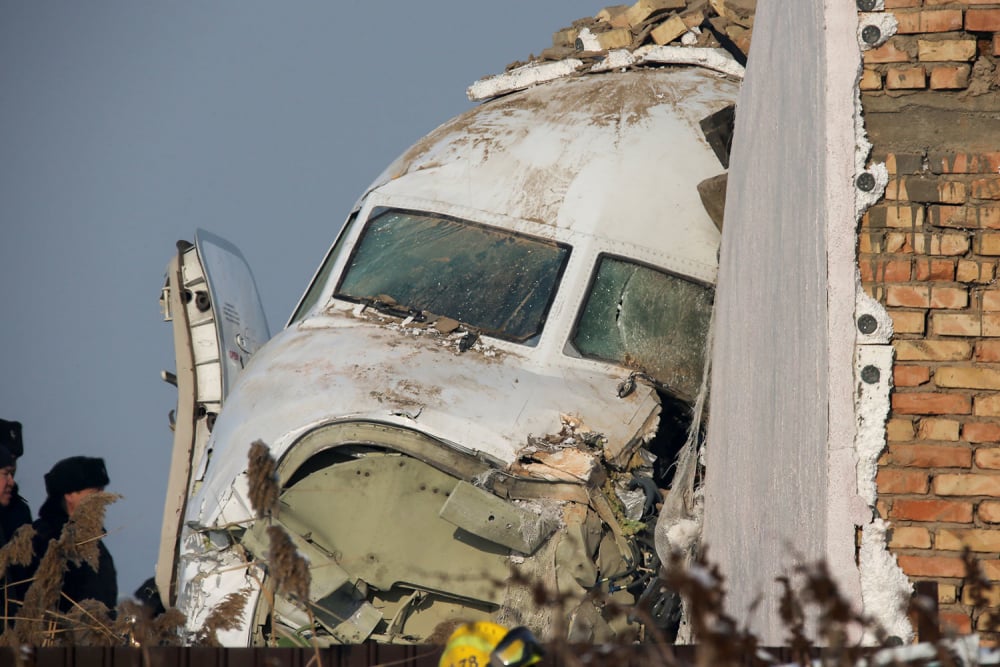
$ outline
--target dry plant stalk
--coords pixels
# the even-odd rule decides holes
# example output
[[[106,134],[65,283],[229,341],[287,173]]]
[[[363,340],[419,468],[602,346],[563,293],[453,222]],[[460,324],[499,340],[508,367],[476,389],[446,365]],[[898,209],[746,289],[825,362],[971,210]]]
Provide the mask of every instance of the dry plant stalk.
[[[269,555],[270,573],[274,580],[276,592],[282,593],[303,604],[309,602],[309,591],[311,579],[307,561],[299,553],[285,530],[279,526],[272,526],[267,529],[270,545]]]
[[[51,616],[51,610],[57,608],[66,571],[70,562],[76,565],[86,563],[96,570],[99,562],[98,540],[104,535],[103,522],[107,505],[119,499],[120,495],[98,492],[86,497],[66,524],[58,540],[51,540],[36,570],[33,581],[26,593],[18,619],[13,629],[13,639],[21,643],[29,643],[41,646],[52,644],[56,638],[51,626],[56,619]]]
[[[35,531],[31,524],[25,524],[17,529],[11,539],[0,550],[0,578],[4,577],[11,565],[25,566],[30,563],[33,556],[32,540],[35,535]]]
[[[74,602],[74,608],[63,619],[67,631],[58,637],[59,642],[74,646],[116,646],[121,644],[121,637],[116,635],[112,629],[114,624],[108,609],[102,602],[93,599]]]
[[[276,462],[271,456],[267,445],[260,440],[253,442],[248,454],[248,464],[247,473],[249,492],[249,500],[258,518],[270,517],[277,512],[279,491],[276,469]]]
[[[228,594],[210,613],[199,631],[195,636],[194,641],[195,645],[212,646],[221,646],[216,632],[239,629],[251,591],[249,587],[239,591]]]
[[[146,647],[167,646],[182,646],[184,642],[182,631],[186,621],[185,615],[175,608],[171,608],[154,617],[149,607],[132,600],[125,600],[119,603],[115,620],[112,629],[113,634],[121,639],[119,645]]]

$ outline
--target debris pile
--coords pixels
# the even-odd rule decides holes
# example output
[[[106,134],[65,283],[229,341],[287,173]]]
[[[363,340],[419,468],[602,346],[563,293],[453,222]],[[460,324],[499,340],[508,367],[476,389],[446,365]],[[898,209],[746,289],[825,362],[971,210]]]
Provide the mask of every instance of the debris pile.
[[[504,73],[475,82],[466,92],[470,100],[483,100],[579,72],[600,72],[643,64],[692,64],[702,66],[741,78],[750,46],[757,0],[638,0],[632,5],[616,5],[605,7],[593,17],[585,17],[554,33],[551,47],[546,48],[537,56],[531,55],[527,62],[516,61],[508,65]]]
[[[645,45],[668,45],[676,42],[685,46],[735,48],[744,59],[749,51],[755,11],[756,0],[638,0],[634,5],[616,5],[605,7],[596,16],[583,18],[553,34],[553,45],[540,53],[538,60],[559,60],[574,58],[598,60],[604,58],[608,51],[618,49],[634,51]],[[512,63],[508,70],[524,64]]]

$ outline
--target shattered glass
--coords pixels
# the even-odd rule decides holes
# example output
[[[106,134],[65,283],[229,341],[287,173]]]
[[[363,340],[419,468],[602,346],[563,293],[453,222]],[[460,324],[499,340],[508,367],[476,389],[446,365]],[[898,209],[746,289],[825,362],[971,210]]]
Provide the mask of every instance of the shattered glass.
[[[337,297],[358,301],[389,295],[396,303],[410,308],[449,317],[482,331],[520,342],[529,342],[540,333],[557,284],[569,254],[569,247],[511,232],[432,214],[388,209],[372,218],[365,229],[338,289]]]
[[[622,364],[645,372],[679,396],[690,400],[698,393],[704,365],[705,343],[708,332],[713,300],[713,289],[627,260],[604,256],[601,260],[572,342],[582,355]]]

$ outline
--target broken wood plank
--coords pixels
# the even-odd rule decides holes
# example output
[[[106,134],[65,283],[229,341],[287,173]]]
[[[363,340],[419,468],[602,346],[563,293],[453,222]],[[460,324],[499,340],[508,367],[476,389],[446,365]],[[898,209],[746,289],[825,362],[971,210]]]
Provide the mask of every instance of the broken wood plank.
[[[638,1],[625,12],[630,25],[634,27],[638,26],[653,16],[675,10],[681,10],[686,9],[687,5],[686,0],[636,0]]]
[[[630,5],[613,5],[603,9],[594,17],[599,21],[605,22],[609,24],[614,28],[626,28],[630,27],[626,13]]]
[[[745,28],[752,28],[753,24],[756,7],[756,0],[709,0],[710,4],[720,16]]]
[[[680,16],[675,15],[660,24],[650,32],[650,36],[656,44],[663,45],[672,42],[688,31],[688,27]]]
[[[607,50],[623,48],[630,46],[633,39],[632,31],[627,28],[616,28],[595,35],[602,49]]]

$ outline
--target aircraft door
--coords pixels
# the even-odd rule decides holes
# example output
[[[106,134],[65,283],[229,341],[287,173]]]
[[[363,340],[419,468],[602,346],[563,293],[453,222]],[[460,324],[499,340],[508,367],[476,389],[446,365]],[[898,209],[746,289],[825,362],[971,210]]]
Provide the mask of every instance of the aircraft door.
[[[178,252],[168,266],[166,281],[160,298],[164,319],[173,323],[176,372],[163,374],[178,389],[177,406],[171,420],[174,438],[156,574],[156,580],[164,606],[174,604],[178,547],[187,500],[200,481],[198,470],[204,467],[207,446],[214,423],[230,390],[249,359],[271,337],[250,267],[238,249],[226,240],[199,229],[194,244],[184,241],[177,242]]]

